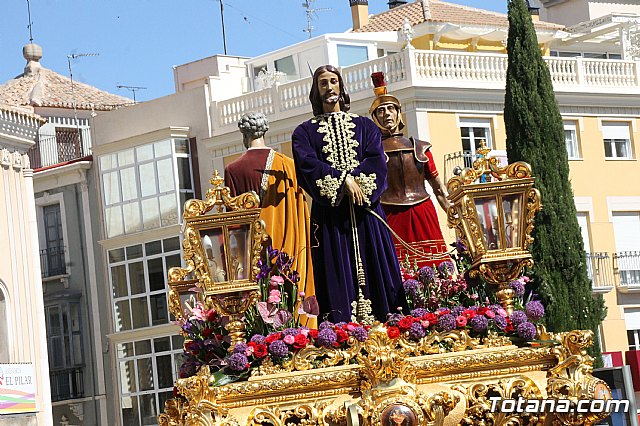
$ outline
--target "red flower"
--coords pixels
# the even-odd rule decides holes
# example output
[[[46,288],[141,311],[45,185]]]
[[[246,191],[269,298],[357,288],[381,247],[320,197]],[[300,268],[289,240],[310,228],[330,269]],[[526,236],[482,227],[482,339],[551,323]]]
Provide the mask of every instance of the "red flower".
[[[336,329],[335,331],[337,338],[337,342],[340,343],[345,342],[347,339],[348,341],[348,335],[346,331],[342,329]]]
[[[507,333],[515,331],[512,323],[510,319],[510,318],[507,317],[506,320],[507,325],[504,330]]]
[[[484,315],[488,310],[488,308],[484,307],[480,307],[479,309],[478,307],[477,314],[480,315]]]
[[[262,344],[256,344],[254,348],[254,352],[253,353],[254,357],[259,358],[259,359],[263,358],[267,355],[268,351],[268,349],[266,345]]]
[[[433,313],[428,313],[423,316],[424,321],[425,320],[428,321],[430,325],[436,325],[438,322],[438,315],[437,315]]]
[[[308,335],[313,339],[317,339],[319,333],[317,329],[310,329]]]
[[[202,334],[203,338],[207,339],[210,336],[214,333],[214,329],[210,328],[206,327],[208,328],[206,328],[202,330]]]
[[[387,328],[387,334],[389,338],[394,339],[398,338],[400,335],[400,330],[399,328],[395,326],[390,326],[392,327]]]
[[[265,338],[265,342],[266,344],[270,344],[277,340],[281,339],[281,333],[273,333],[271,334]]]
[[[309,341],[306,336],[302,334],[299,334],[295,336],[293,345],[294,349],[301,349],[306,347],[309,342]]]
[[[471,318],[475,317],[476,314],[477,313],[470,309],[466,309],[460,314],[463,316],[467,318],[467,319],[471,319]]]
[[[467,319],[465,316],[461,315],[456,318],[456,325],[459,327],[465,327],[467,324]]]
[[[398,323],[398,327],[399,327],[401,331],[405,331],[409,330],[414,321],[413,322],[413,317],[403,317]]]
[[[444,310],[440,310],[436,313],[441,316],[446,314],[450,314],[451,312],[451,310],[449,309],[442,309]]]

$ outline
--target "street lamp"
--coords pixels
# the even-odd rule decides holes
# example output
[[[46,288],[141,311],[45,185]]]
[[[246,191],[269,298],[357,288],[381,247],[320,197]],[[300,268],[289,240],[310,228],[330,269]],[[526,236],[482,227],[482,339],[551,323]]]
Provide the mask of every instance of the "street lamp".
[[[489,149],[482,140],[482,147],[478,150],[480,157],[473,163],[472,167],[463,169],[461,173],[448,181],[447,187],[452,205],[448,211],[448,226],[456,229],[456,234],[465,244],[469,251],[472,261],[470,272],[471,277],[480,276],[489,283],[498,286],[496,295],[503,307],[510,313],[513,309],[513,301],[514,291],[509,288],[509,283],[520,275],[525,267],[533,265],[532,256],[528,249],[533,241],[531,235],[535,213],[541,209],[540,192],[533,187],[534,181],[530,165],[524,162],[517,162],[501,167],[497,158],[488,158]]]

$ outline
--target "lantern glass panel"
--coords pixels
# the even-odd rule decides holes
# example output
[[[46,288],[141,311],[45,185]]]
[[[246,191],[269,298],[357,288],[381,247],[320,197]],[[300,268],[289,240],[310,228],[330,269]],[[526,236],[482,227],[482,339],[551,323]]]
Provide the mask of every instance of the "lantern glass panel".
[[[206,254],[211,278],[214,283],[227,281],[226,260],[223,227],[202,230],[201,235],[203,247]]]
[[[499,236],[499,227],[497,203],[495,197],[483,197],[474,199],[477,214],[484,237],[485,243],[486,250],[495,250],[503,248]]]
[[[520,230],[523,217],[523,213],[522,206],[523,206],[522,197],[520,194],[510,194],[503,197],[502,203],[504,215],[503,217],[504,221],[506,248],[517,248],[521,246],[521,234]]]
[[[248,279],[249,277],[250,266],[249,261],[250,257],[249,252],[251,246],[250,235],[250,223],[241,225],[229,226],[229,244],[231,260],[231,281],[238,280]]]

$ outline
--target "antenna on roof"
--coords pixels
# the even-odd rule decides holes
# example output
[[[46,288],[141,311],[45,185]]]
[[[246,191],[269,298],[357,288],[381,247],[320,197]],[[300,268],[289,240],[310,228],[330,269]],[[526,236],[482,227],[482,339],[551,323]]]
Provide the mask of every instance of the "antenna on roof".
[[[27,1],[28,13],[28,18],[29,22],[27,28],[28,26],[29,32],[29,37],[30,43],[33,43],[32,28],[33,23],[31,19],[30,6],[30,4],[29,0],[25,0]]]
[[[68,65],[70,77],[71,85],[72,97],[74,113],[74,118],[76,126],[78,137],[78,143],[82,145],[82,140],[81,133],[79,127],[77,112],[77,104],[75,94],[71,60],[79,58],[84,57],[98,56],[98,53],[72,53],[67,55]]]
[[[133,94],[134,105],[136,102],[136,92],[140,90],[145,90],[148,88],[144,87],[134,86],[120,85],[116,85],[116,88],[121,89],[126,89],[132,92]]]
[[[312,19],[317,19],[317,12],[333,10],[330,8],[313,8],[313,4],[315,0],[305,0],[301,5],[306,9],[307,21],[307,28],[302,30],[308,33],[310,39],[312,36],[312,32],[315,28],[311,24]]]

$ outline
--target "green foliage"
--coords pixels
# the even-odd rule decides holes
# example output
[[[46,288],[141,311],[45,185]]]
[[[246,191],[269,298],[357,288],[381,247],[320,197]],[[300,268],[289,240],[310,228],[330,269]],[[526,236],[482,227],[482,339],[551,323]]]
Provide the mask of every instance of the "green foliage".
[[[552,86],[549,70],[542,57],[531,18],[524,0],[508,0],[509,33],[507,46],[508,54],[508,64],[504,116],[507,138],[507,154],[510,162],[525,161],[531,165],[542,200],[543,210],[536,215],[532,252],[535,264],[532,273],[534,291],[540,295],[547,309],[546,322],[548,329],[557,332],[578,329],[592,329],[597,337],[598,326],[607,314],[602,297],[592,295],[591,282],[588,276],[583,242],[578,222],[569,175],[569,168],[562,120]],[[600,363],[600,348],[595,337],[594,347],[591,353]]]

